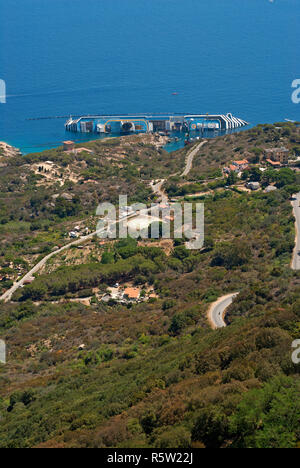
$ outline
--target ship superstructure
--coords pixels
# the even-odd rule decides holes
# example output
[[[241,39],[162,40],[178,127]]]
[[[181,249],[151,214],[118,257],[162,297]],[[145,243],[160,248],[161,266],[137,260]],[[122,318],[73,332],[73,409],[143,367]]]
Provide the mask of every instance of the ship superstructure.
[[[246,121],[235,117],[230,113],[225,115],[221,114],[138,114],[127,115],[125,114],[119,115],[88,115],[73,119],[72,117],[65,123],[66,130],[72,132],[109,134],[110,133],[142,133],[165,132],[200,132],[205,130],[218,131],[236,129],[249,125]]]

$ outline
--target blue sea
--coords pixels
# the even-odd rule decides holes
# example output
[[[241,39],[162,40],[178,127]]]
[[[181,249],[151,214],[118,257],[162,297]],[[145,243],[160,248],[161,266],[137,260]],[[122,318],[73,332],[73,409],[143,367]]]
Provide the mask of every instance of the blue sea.
[[[0,0],[0,79],[5,80],[7,88],[7,104],[0,104],[0,139],[18,147],[25,153],[57,146],[66,138],[80,139],[80,135],[65,134],[63,119],[28,120],[43,117],[77,115],[95,113],[137,113],[160,112],[231,113],[253,124],[280,121],[286,119],[299,120],[300,105],[291,103],[292,81],[300,76],[300,55],[299,38],[300,0],[56,0]]]

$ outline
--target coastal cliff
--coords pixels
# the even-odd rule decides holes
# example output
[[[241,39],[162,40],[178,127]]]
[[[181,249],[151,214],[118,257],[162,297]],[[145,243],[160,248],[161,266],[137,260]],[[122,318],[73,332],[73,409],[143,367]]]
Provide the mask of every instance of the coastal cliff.
[[[0,162],[3,166],[4,159],[8,157],[13,157],[17,156],[21,154],[20,150],[10,145],[5,142],[0,141]]]

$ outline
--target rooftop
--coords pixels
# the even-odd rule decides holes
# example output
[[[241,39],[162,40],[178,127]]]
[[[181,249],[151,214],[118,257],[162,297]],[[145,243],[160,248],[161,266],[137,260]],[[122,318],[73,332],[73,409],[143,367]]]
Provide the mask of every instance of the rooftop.
[[[281,166],[281,163],[278,161],[273,161],[269,159],[265,160],[270,164],[274,166]]]
[[[130,299],[139,299],[140,295],[140,290],[137,288],[126,288],[124,292],[124,295],[128,297]]]
[[[270,192],[278,190],[276,189],[278,188],[272,185],[271,185],[267,187],[266,186],[265,192],[269,193]]]
[[[281,147],[279,148],[273,148],[265,149],[266,154],[267,153],[282,152],[289,152],[289,150],[285,147]]]
[[[234,161],[233,164],[240,165],[245,165],[249,164],[249,161],[245,159],[243,160]]]

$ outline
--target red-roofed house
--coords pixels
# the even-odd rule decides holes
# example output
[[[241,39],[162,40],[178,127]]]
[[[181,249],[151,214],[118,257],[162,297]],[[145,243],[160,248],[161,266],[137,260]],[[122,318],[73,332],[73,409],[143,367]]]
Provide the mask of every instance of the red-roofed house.
[[[249,164],[249,161],[245,159],[243,160],[233,161],[233,163],[232,164],[237,167],[239,171],[242,171],[247,169]]]
[[[136,301],[139,300],[140,296],[140,289],[136,288],[128,287],[130,288],[126,288],[124,292],[124,298],[132,301]]]
[[[278,161],[273,161],[270,159],[265,160],[273,167],[281,167],[281,163]]]

